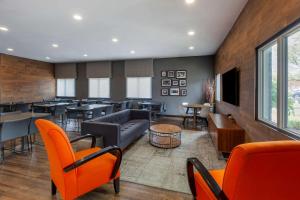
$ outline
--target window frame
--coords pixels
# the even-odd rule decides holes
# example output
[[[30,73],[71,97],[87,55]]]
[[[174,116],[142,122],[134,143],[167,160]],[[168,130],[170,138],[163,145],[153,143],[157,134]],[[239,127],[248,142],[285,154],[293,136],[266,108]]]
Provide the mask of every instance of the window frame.
[[[72,98],[76,97],[76,79],[74,78],[57,78],[55,79],[56,89],[56,97],[63,97]],[[58,93],[58,80],[68,80],[69,79],[74,80],[74,96],[65,96],[67,95],[63,96],[59,96]],[[66,88],[66,83],[65,86]]]
[[[287,83],[288,85],[288,51],[287,38],[291,35],[299,31],[300,31],[300,18],[277,33],[269,39],[260,45],[256,47],[256,70],[255,101],[255,120],[293,139],[300,139],[300,132],[296,132],[291,130],[287,128],[287,123],[288,121],[286,104],[288,96]],[[277,124],[268,121],[261,118],[262,98],[261,81],[262,83],[262,65],[263,61],[262,54],[263,50],[273,45],[275,43],[277,43]]]
[[[153,96],[152,86],[153,82],[152,77],[148,76],[149,77],[144,76],[146,77],[126,77],[126,99],[134,100],[135,99],[140,100],[144,99],[151,100]],[[128,84],[127,79],[129,78],[150,78],[150,83],[151,81],[150,85],[150,89],[151,93],[150,92],[151,97],[149,98],[133,97],[129,97],[127,96],[128,92]]]
[[[107,77],[105,78],[88,78],[88,98],[93,99],[110,99],[111,97],[111,78]],[[91,97],[90,94],[90,79],[108,79],[109,83],[109,88],[108,92],[109,90],[109,94],[108,96],[110,97]]]

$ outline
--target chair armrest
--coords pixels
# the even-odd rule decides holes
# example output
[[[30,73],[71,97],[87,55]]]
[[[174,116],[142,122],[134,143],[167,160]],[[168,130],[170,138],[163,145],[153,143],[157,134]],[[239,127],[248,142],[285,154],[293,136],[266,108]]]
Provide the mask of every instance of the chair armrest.
[[[80,136],[75,138],[71,140],[70,139],[70,143],[73,143],[86,138],[92,138],[91,148],[95,147],[96,143],[96,136],[89,134],[85,134],[87,135]]]
[[[81,166],[90,161],[107,153],[110,153],[116,156],[117,158],[111,176],[111,178],[114,178],[116,175],[119,169],[122,159],[122,152],[120,148],[116,146],[110,146],[105,148],[104,148],[99,151],[98,151],[80,159],[64,168],[64,172],[66,173]]]
[[[151,119],[150,114],[150,112],[146,110],[136,110],[132,109],[134,110],[130,110],[130,118],[133,119],[145,119],[149,120]]]
[[[216,199],[221,200],[228,200],[228,199],[225,194],[214,179],[209,172],[201,162],[196,158],[188,158],[187,161],[187,168],[188,180],[191,191],[194,197],[196,197],[196,192],[194,176],[194,166],[196,169],[200,174],[205,182],[216,198]]]

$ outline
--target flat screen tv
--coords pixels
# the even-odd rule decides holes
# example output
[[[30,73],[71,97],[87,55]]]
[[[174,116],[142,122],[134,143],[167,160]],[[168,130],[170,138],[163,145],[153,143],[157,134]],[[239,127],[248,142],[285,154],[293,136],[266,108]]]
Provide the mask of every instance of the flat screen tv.
[[[227,72],[222,75],[222,97],[223,101],[234,105],[239,106],[239,84],[240,78],[239,73],[239,69],[237,68],[233,68],[233,69]]]

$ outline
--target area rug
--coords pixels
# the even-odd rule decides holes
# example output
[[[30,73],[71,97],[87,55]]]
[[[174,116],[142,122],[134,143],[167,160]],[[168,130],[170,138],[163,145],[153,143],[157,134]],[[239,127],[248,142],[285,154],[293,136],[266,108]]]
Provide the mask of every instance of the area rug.
[[[209,169],[217,169],[224,168],[225,164],[225,160],[218,160],[218,155],[207,132],[208,131],[202,131],[182,130],[182,144],[178,147],[174,149],[163,149],[152,146],[149,142],[148,133],[135,143],[124,153],[121,168],[121,180],[122,180],[145,185],[155,187],[186,193],[191,193],[188,184],[186,169],[186,160],[190,157],[196,157]]]

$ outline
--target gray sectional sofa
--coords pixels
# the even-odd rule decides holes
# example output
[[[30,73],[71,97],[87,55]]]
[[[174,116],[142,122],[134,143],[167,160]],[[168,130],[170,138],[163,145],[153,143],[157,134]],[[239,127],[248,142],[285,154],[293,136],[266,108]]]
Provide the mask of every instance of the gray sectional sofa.
[[[149,130],[150,124],[150,115],[149,111],[141,110],[125,110],[118,112],[114,113],[101,117],[89,120],[83,122],[81,128],[81,135],[90,134],[100,137],[103,136],[103,146],[105,147],[115,145],[123,149],[124,149],[130,144],[143,135],[148,128]]]

